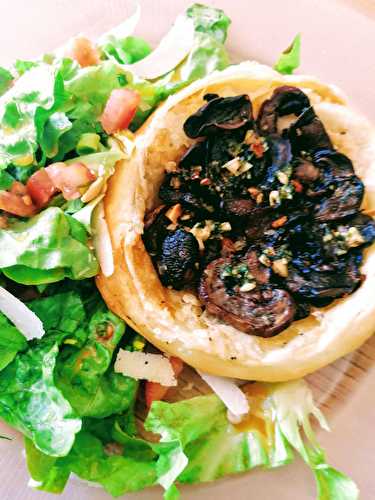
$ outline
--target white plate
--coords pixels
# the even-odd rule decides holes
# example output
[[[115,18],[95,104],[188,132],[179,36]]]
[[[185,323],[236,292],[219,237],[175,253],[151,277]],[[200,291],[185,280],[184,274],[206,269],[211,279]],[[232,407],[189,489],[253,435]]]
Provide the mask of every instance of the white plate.
[[[220,0],[205,2],[223,8],[232,20],[228,46],[236,58],[253,58],[272,64],[298,31],[302,33],[302,65],[299,72],[314,74],[325,81],[337,84],[350,96],[352,103],[375,121],[375,3],[370,0],[327,1],[323,0],[260,0]],[[356,480],[361,490],[361,500],[375,499],[375,489],[373,429],[375,418],[375,370],[371,370],[375,356],[375,338],[363,346],[359,352],[324,369],[310,379],[323,406],[327,410],[333,431],[329,434],[321,433],[319,437],[326,450],[331,464],[344,471]],[[33,0],[13,0],[0,3],[1,28],[0,32],[1,64],[10,63],[16,58],[29,58],[54,49],[79,32],[95,37],[119,23],[126,15],[128,2],[117,0],[106,1],[100,0]],[[315,500],[315,487],[309,470],[299,461],[291,465],[274,471],[256,471],[206,485],[182,488],[184,499],[205,500],[250,499],[275,500]],[[15,432],[0,424],[0,433],[14,437],[13,441],[0,440],[0,500],[45,500],[57,497],[27,488],[28,476],[22,452],[22,441]],[[178,13],[191,3],[184,0],[141,0],[142,16],[137,32],[154,43],[166,32]],[[91,488],[73,479],[60,498],[64,500],[101,500],[109,497],[103,490]],[[156,488],[128,496],[129,499],[154,500],[161,498],[161,490]]]

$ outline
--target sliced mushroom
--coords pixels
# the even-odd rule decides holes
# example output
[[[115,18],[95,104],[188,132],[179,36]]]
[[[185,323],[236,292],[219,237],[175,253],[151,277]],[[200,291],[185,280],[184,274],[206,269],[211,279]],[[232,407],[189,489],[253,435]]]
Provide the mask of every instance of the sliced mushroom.
[[[351,160],[347,156],[332,149],[323,149],[315,152],[312,159],[314,165],[320,169],[324,173],[326,177],[329,176],[333,179],[337,177],[345,178],[353,176],[355,172]]]
[[[314,182],[318,180],[320,176],[320,172],[319,168],[315,166],[312,162],[304,159],[298,159],[297,164],[294,169],[293,178],[299,181],[304,184],[309,184]]]
[[[355,175],[349,178],[339,178],[335,179],[335,187],[332,193],[329,197],[325,197],[316,207],[314,216],[317,221],[324,222],[339,219],[354,215],[357,213],[361,205],[364,193],[364,186],[360,179]]]
[[[250,334],[265,337],[270,337],[276,335],[288,326],[293,320],[295,312],[295,304],[289,293],[284,290],[273,288],[269,286],[262,287],[246,292],[236,292],[228,290],[220,275],[223,267],[233,260],[221,258],[211,262],[202,276],[199,289],[200,300],[205,304],[207,312],[217,317],[241,331]]]
[[[328,299],[332,300],[351,293],[358,287],[361,282],[361,275],[359,269],[359,263],[357,255],[350,255],[347,259],[343,259],[335,262],[314,264],[306,258],[300,259],[293,259],[292,263],[289,267],[288,276],[286,280],[287,289],[291,292],[309,301],[315,300]]]
[[[191,138],[196,138],[216,133],[222,130],[228,130],[237,129],[252,121],[252,105],[249,96],[246,94],[230,97],[214,97],[186,120],[183,127],[186,135]]]
[[[291,142],[294,154],[302,151],[307,152],[312,152],[321,149],[332,149],[333,147],[332,143],[327,133],[323,124],[315,112],[312,107],[311,107],[304,110],[293,125],[292,124],[288,131],[288,136]]]
[[[264,237],[265,233],[272,228],[272,222],[276,216],[269,207],[261,207],[255,209],[252,213],[251,217],[248,218],[244,227],[243,228],[246,236],[249,241],[255,241]]]
[[[303,91],[296,87],[290,86],[283,86],[276,88],[271,98],[263,102],[258,114],[257,121],[258,129],[264,134],[273,134],[277,133],[277,121],[279,117],[293,114],[297,116],[301,114],[303,110],[309,107],[310,105],[309,99]]]
[[[163,240],[168,233],[167,227],[170,223],[169,219],[165,216],[165,212],[169,209],[166,205],[161,205],[146,215],[144,223],[144,231],[143,240],[146,248],[149,253],[154,256],[158,253]]]
[[[257,204],[250,198],[244,199],[238,198],[240,199],[224,199],[221,204],[221,209],[224,217],[233,220],[233,218],[245,218],[251,215],[255,208]]]
[[[208,141],[202,141],[194,144],[188,149],[180,159],[179,166],[184,169],[189,168],[193,166],[201,166],[206,164],[207,158],[207,153]]]
[[[158,268],[161,281],[166,286],[171,286],[178,291],[193,281],[196,269],[196,265],[199,260],[199,247],[196,238],[189,232],[179,229],[168,234],[162,243],[160,259],[158,264]]]

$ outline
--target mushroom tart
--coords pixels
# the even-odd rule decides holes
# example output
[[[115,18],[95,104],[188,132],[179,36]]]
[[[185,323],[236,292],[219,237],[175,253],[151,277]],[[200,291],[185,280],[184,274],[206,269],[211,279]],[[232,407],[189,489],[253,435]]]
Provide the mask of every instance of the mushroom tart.
[[[306,76],[281,76],[270,68],[253,62],[246,62],[210,76],[188,87],[162,105],[137,134],[132,157],[118,165],[105,199],[105,214],[112,242],[115,270],[111,277],[99,275],[98,286],[109,307],[159,348],[183,359],[194,367],[213,374],[266,381],[280,381],[300,377],[317,369],[356,348],[372,334],[375,328],[375,304],[371,297],[375,284],[375,224],[372,216],[375,210],[375,131],[367,121],[349,108],[338,89]]]

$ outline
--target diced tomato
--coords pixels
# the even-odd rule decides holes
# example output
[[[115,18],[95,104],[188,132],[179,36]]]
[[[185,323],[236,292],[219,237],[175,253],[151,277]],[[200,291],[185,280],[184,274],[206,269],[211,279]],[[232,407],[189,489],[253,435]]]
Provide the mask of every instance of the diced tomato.
[[[53,195],[57,192],[57,188],[53,183],[46,170],[41,168],[32,175],[28,180],[26,186],[29,194],[34,202],[38,208],[44,207],[50,200]]]
[[[12,185],[9,190],[10,193],[20,196],[26,195],[27,193],[27,189],[25,185],[18,181],[14,181]]]
[[[169,389],[169,387],[163,386],[161,384],[154,382],[146,381],[145,386],[145,399],[147,408],[150,408],[153,402],[154,401],[158,401],[163,399],[166,395]]]
[[[183,369],[184,364],[182,360],[180,358],[176,357],[170,357],[169,360],[172,366],[175,376],[178,377],[182,371]]]
[[[37,210],[36,207],[33,203],[31,198],[28,194],[18,194],[14,192],[0,191],[0,209],[5,211],[11,214],[16,215],[22,217],[29,217],[34,216]],[[14,189],[19,191],[19,185]],[[26,193],[26,187],[24,192]]]
[[[100,58],[99,51],[95,47],[90,40],[82,36],[74,38],[71,42],[67,51],[67,55],[76,61],[81,67],[85,67],[95,65],[100,63]]]
[[[107,134],[112,134],[121,130],[127,129],[134,117],[140,101],[140,97],[139,93],[128,89],[116,89],[111,92],[104,109],[102,116],[100,120],[103,128]]]
[[[169,389],[169,387],[160,384],[155,382],[146,381],[145,388],[145,398],[147,407],[150,408],[153,401],[162,400],[166,395]],[[183,362],[180,358],[174,357],[170,357],[169,359],[173,369],[175,376],[178,377],[181,372],[183,368]]]
[[[79,198],[81,195],[80,188],[88,185],[96,179],[96,175],[89,170],[86,165],[78,162],[70,165],[60,162],[49,165],[45,170],[57,190],[61,191],[65,199],[70,200]]]

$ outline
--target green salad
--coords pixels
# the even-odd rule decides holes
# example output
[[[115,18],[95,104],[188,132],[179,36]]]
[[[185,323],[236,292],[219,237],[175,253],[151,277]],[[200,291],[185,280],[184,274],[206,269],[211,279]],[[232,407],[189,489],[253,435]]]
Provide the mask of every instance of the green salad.
[[[194,3],[177,21],[178,28],[166,35],[164,46],[175,52],[165,59],[160,46],[153,50],[148,41],[133,35],[134,17],[94,44],[80,36],[65,49],[33,61],[17,60],[12,67],[0,69],[0,419],[24,435],[27,463],[33,488],[60,494],[73,474],[84,481],[101,485],[113,497],[159,484],[165,489],[164,499],[179,499],[179,485],[205,482],[258,467],[267,469],[287,465],[299,454],[314,473],[319,500],[353,500],[358,498],[358,488],[348,477],[328,465],[312,427],[312,416],[325,431],[328,427],[305,380],[275,384],[247,383],[241,390],[234,381],[226,381],[230,391],[224,399],[220,390],[190,398],[167,402],[148,394],[147,410],[144,404],[144,385],[137,379],[119,373],[114,367],[119,351],[143,353],[148,347],[145,341],[107,308],[96,288],[94,278],[101,268],[110,272],[111,263],[103,258],[103,245],[109,244],[102,213],[102,201],[116,162],[130,154],[134,133],[161,102],[191,82],[231,64],[225,45],[230,20],[222,10]],[[300,35],[275,63],[275,70],[290,74],[299,65]],[[229,401],[241,392],[249,402],[250,414],[238,422]],[[160,384],[151,387],[157,393]]]

